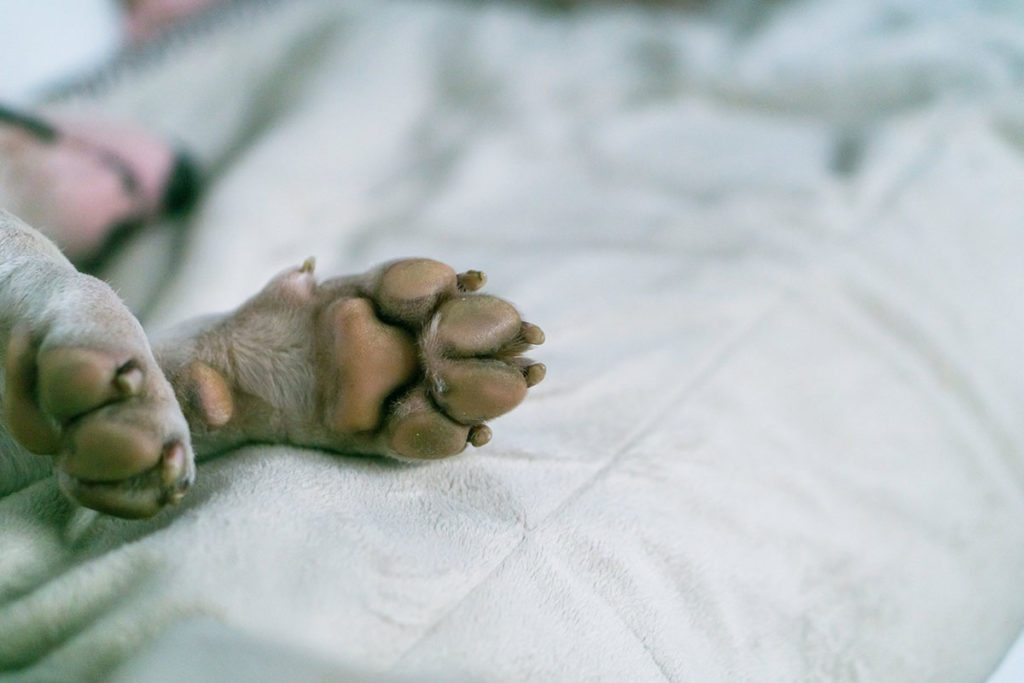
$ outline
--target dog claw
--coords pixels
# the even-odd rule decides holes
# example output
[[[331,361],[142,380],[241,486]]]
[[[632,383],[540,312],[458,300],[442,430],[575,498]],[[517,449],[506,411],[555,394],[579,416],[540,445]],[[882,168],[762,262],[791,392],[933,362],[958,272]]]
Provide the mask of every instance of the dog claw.
[[[470,429],[468,437],[468,442],[475,447],[481,447],[489,443],[493,435],[492,430],[486,425],[476,425]]]
[[[466,292],[472,292],[481,289],[486,283],[487,279],[486,274],[478,270],[470,270],[457,275],[457,285],[459,290]]]
[[[161,463],[161,481],[164,487],[163,503],[171,505],[176,505],[181,501],[191,487],[193,480],[193,474],[189,472],[190,463],[183,445],[180,441],[173,441],[165,448]]]
[[[179,504],[189,490],[191,482],[187,482],[186,484],[176,487],[167,494],[165,498],[167,504],[171,505],[175,505]]]
[[[120,367],[114,380],[115,386],[123,397],[137,396],[141,393],[144,382],[144,376],[142,371],[132,360]]]
[[[527,367],[525,371],[526,381],[528,387],[534,387],[546,378],[546,366],[542,363],[536,363]]]
[[[161,462],[161,482],[166,487],[176,486],[186,467],[186,458],[184,448],[180,442],[173,442],[165,447]]]
[[[316,258],[312,256],[304,260],[299,269],[300,272],[308,274],[313,274],[315,269],[316,263]]]
[[[521,329],[521,335],[526,342],[532,345],[540,345],[544,343],[545,339],[545,334],[541,328],[531,323],[523,322]]]

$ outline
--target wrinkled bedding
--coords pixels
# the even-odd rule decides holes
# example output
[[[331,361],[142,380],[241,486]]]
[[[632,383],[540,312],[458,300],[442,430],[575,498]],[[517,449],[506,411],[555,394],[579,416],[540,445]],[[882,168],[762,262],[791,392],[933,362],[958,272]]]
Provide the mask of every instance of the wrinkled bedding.
[[[196,488],[179,507],[146,522],[126,522],[71,508],[46,479],[0,499],[0,680],[145,680],[274,680],[303,668],[340,680],[635,681],[980,681],[993,670],[1024,624],[1024,364],[1024,229],[1024,24],[999,3],[857,2],[725,3],[681,8],[585,5],[564,13],[523,4],[354,1],[285,3],[245,16],[228,29],[246,41],[199,35],[162,62],[131,66],[64,104],[125,113],[178,136],[211,169],[207,194],[187,225],[161,225],[141,237],[109,274],[129,294],[138,291],[169,254],[168,277],[137,299],[151,326],[234,306],[278,270],[316,254],[320,273],[357,271],[389,258],[420,254],[488,272],[490,286],[545,329],[548,378],[517,411],[494,422],[495,440],[480,451],[422,466],[264,445],[240,449],[202,464]],[[238,71],[277,73],[256,91],[195,105]],[[206,667],[181,668],[211,642],[226,642]]]

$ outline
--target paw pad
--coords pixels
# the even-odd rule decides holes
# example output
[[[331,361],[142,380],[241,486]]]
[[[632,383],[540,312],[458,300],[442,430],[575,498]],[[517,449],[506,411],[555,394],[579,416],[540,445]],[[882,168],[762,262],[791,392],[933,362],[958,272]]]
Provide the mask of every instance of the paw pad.
[[[328,412],[327,421],[333,429],[345,432],[361,432],[375,429],[381,424],[381,411],[386,398],[401,386],[408,383],[416,372],[418,363],[415,341],[409,333],[400,328],[382,323],[375,315],[372,307],[366,299],[354,298],[338,301],[329,307],[327,313],[334,334],[331,342],[337,362],[338,373],[335,382],[329,385]]]
[[[427,396],[423,388],[419,387],[405,396],[395,405],[387,427],[389,445],[397,455],[408,458],[419,459],[434,459],[446,457],[464,450],[469,438],[471,428],[454,421],[438,410]]]
[[[142,372],[134,362],[111,353],[87,348],[55,348],[39,356],[39,399],[42,408],[61,421],[83,414],[107,403],[139,393],[143,382]]]
[[[447,301],[439,309],[425,343],[450,356],[465,357],[492,355],[498,352],[521,334],[522,322],[518,313],[512,305],[502,299],[485,295],[463,295]]]
[[[446,360],[434,362],[430,368],[432,379],[429,383],[432,398],[447,415],[464,424],[476,424],[502,415],[516,407],[526,397],[527,383],[520,368],[496,359],[467,359],[455,361]]]
[[[409,325],[418,325],[434,310],[438,301],[456,290],[458,285],[457,275],[451,267],[439,262],[427,259],[412,259],[397,262],[384,268],[372,296],[380,316],[386,321]]]

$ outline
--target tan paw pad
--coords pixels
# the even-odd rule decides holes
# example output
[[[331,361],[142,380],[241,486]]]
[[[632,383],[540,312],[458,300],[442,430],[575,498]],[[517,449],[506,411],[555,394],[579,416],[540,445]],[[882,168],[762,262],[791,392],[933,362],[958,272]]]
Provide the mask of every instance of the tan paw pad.
[[[228,423],[234,414],[235,407],[231,389],[226,379],[218,372],[208,365],[199,361],[194,361],[189,368],[189,378],[191,382],[191,389],[205,423],[212,428],[222,427]]]
[[[3,399],[4,417],[13,436],[30,451],[37,454],[55,454],[60,447],[60,434],[54,421],[41,410],[35,401],[37,369],[31,337],[26,329],[16,328],[12,333],[5,359],[5,382]]]
[[[484,359],[468,359],[455,361],[442,361],[432,368],[434,380],[431,384],[431,393],[435,401],[452,419],[465,424],[474,424],[500,416],[518,406],[526,396],[527,384],[522,372],[516,367],[498,360]]]
[[[415,341],[405,330],[383,323],[376,317],[369,301],[361,298],[338,301],[326,310],[331,324],[327,328],[333,331],[333,345],[337,367],[337,380],[331,389],[336,392],[328,402],[328,423],[333,429],[343,432],[359,432],[377,429],[381,424],[383,403],[389,395],[411,380],[419,367]]]
[[[447,355],[466,357],[494,354],[519,336],[523,324],[517,311],[512,305],[501,299],[485,295],[463,295],[447,301],[440,307],[436,318],[434,336],[439,349]]]
[[[141,369],[129,361],[126,353],[123,358],[113,353],[86,348],[56,348],[40,352],[38,362],[38,390],[39,402],[43,410],[62,421],[91,411],[105,404],[140,392],[144,380]]]
[[[373,294],[383,318],[409,324],[419,324],[429,316],[440,298],[454,293],[457,288],[457,277],[454,270],[446,264],[428,259],[409,259],[394,263],[385,269]]]
[[[388,421],[387,428],[389,447],[399,456],[415,459],[436,459],[450,456],[462,452],[465,448],[470,435],[470,427],[458,424],[439,412],[431,403],[420,387],[404,398],[395,407]]]
[[[68,474],[78,479],[101,482],[127,479],[153,467],[160,459],[164,444],[155,431],[141,420],[137,423],[131,419],[131,414],[122,414],[115,421],[103,409],[86,416],[74,429],[71,440],[71,451],[61,454],[58,465]]]

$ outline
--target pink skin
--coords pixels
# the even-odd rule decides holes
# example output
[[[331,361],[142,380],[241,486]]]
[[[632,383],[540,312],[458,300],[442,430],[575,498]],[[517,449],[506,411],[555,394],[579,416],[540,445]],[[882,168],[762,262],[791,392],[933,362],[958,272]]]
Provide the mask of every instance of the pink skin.
[[[55,141],[42,140],[28,132],[14,127],[4,127],[0,132],[0,151],[8,163],[5,193],[12,208],[43,228],[72,261],[80,261],[92,255],[103,243],[113,228],[128,221],[148,221],[160,212],[163,194],[175,160],[175,151],[165,142],[135,126],[82,119],[53,121],[61,136]]]
[[[127,223],[151,221],[160,211],[163,195],[175,162],[175,151],[163,141],[141,129],[126,124],[81,120],[51,121],[61,133],[56,141],[43,139],[17,126],[0,126],[0,160],[7,162],[0,169],[0,202],[46,232],[74,263],[83,263],[96,253],[114,229]],[[124,32],[126,43],[137,44],[152,39],[174,23],[223,0],[121,0],[124,13]]]
[[[200,10],[217,3],[222,0],[121,0],[125,15],[123,22],[125,38],[129,44],[138,44],[154,38],[172,24]]]

